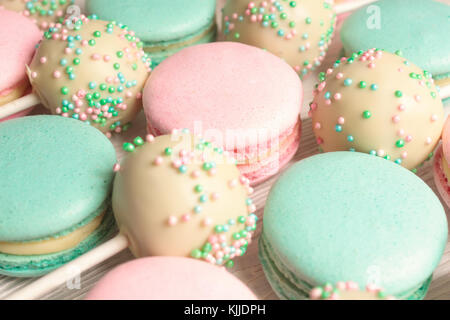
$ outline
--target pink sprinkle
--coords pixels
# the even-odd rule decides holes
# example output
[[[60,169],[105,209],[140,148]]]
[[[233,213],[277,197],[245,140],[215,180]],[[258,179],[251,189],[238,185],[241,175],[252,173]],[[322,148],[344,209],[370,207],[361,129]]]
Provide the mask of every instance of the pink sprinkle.
[[[342,98],[342,94],[341,93],[337,93],[334,95],[334,99],[336,100],[340,100]]]
[[[392,117],[392,121],[395,123],[398,123],[400,120],[400,116],[396,115]]]
[[[32,71],[31,76],[33,79],[37,77],[37,72],[33,72]]]
[[[379,157],[383,157],[385,155],[385,151],[383,149],[379,149],[377,152],[377,154]]]
[[[234,188],[236,187],[238,183],[237,179],[232,179],[234,180],[230,180],[228,183],[228,185],[230,188]]]
[[[250,195],[254,193],[254,189],[252,187],[248,187],[247,189],[247,193]]]
[[[411,142],[413,138],[411,135],[407,135],[405,139],[406,142]]]
[[[404,111],[405,109],[405,105],[401,104],[398,106],[398,110],[400,111]]]
[[[100,60],[101,58],[102,57],[98,54],[95,53],[91,55],[91,58],[94,60]]]
[[[114,172],[118,172],[120,169],[120,165],[121,164],[118,163],[114,164],[113,169]]]
[[[159,156],[154,160],[154,164],[157,165],[161,165],[163,162],[163,158],[160,156]]]
[[[318,122],[316,122],[314,126],[315,129],[321,129],[321,124]]]
[[[182,217],[183,222],[187,222],[191,219],[191,215],[189,214],[184,214]]]
[[[343,117],[339,117],[338,120],[338,124],[343,125],[345,123],[345,119]]]
[[[397,135],[401,137],[404,136],[405,132],[404,129],[400,129],[397,131]]]
[[[105,55],[103,58],[103,59],[105,62],[109,62],[111,58],[109,55]]]
[[[408,154],[406,151],[402,153],[401,156],[403,159],[406,159],[408,155]]]
[[[216,235],[211,235],[210,237],[209,235],[208,241],[209,243],[214,244],[218,242],[218,239]]]
[[[368,68],[372,69],[375,68],[376,64],[375,66],[375,63],[372,62],[368,64]]]
[[[195,170],[191,173],[191,177],[194,178],[198,178],[200,175],[200,171],[196,170]]]
[[[53,72],[53,77],[57,79],[59,79],[61,76],[61,72],[57,70]]]
[[[212,219],[210,218],[205,218],[203,221],[203,225],[206,226],[210,226],[212,223]]]
[[[218,200],[220,197],[219,193],[215,192],[211,194],[211,199],[214,201]]]
[[[182,161],[179,159],[177,159],[172,162],[172,166],[175,168],[180,168],[182,164]]]
[[[337,73],[336,78],[338,79],[342,79],[343,77],[343,73]]]
[[[439,117],[435,114],[434,113],[431,117],[431,122],[435,122],[438,118]]]
[[[348,281],[347,284],[347,289],[352,290],[356,290],[360,287],[359,286],[356,282],[350,281]]]
[[[256,210],[256,206],[254,204],[250,204],[252,205],[248,206],[248,212],[250,213],[254,213]]]
[[[178,220],[175,216],[170,216],[168,220],[168,222],[169,226],[173,226],[177,224]]]
[[[67,47],[66,49],[65,47],[65,53],[68,54],[72,53],[72,49]]]
[[[152,142],[153,142],[155,138],[154,137],[153,135],[149,134],[147,135],[146,136],[146,141],[151,143]]]
[[[325,102],[326,105],[331,105],[331,100],[330,99],[326,99]]]
[[[415,95],[415,100],[416,102],[420,102],[421,100],[421,96],[419,95]]]
[[[320,299],[320,298],[322,295],[322,289],[318,288],[315,288],[310,291],[310,297],[312,300],[316,300]]]
[[[217,169],[215,168],[211,168],[208,172],[209,175],[212,176],[216,175],[217,173]]]
[[[41,57],[40,60],[41,63],[44,64],[47,62],[47,58],[45,57]]]
[[[398,72],[403,72],[404,70],[404,69],[400,67],[399,69],[398,67]]]
[[[340,290],[345,290],[346,288],[346,283],[341,281],[340,281],[336,283],[336,287]]]
[[[328,284],[324,286],[324,290],[327,292],[329,292],[333,290],[333,287],[329,284]]]
[[[367,284],[366,289],[367,291],[371,292],[375,292],[379,291],[379,288],[374,284]]]
[[[88,41],[86,40],[82,40],[81,43],[82,46],[87,46],[88,45]]]

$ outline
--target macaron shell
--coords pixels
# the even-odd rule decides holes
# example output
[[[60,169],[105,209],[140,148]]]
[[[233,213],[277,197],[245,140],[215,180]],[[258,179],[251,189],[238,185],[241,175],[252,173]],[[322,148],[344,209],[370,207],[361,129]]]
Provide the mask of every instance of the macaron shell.
[[[319,66],[324,58],[333,35],[336,17],[331,4],[322,0],[307,0],[283,2],[272,2],[260,0],[256,1],[242,0],[228,0],[223,10],[223,32],[225,40],[239,42],[265,49],[283,59],[303,77]]]
[[[26,67],[31,61],[37,45],[42,38],[42,34],[35,24],[23,16],[18,13],[0,8],[0,85],[0,92],[6,89],[11,88],[27,78],[26,73]]]
[[[162,42],[175,41],[191,36],[206,28],[210,27],[214,22],[216,4],[216,0],[191,0],[187,2],[184,0],[172,0],[168,1],[152,0],[123,0],[119,1],[101,0],[90,0],[86,2],[86,9],[89,14],[96,14],[100,19],[117,21],[128,25],[144,42],[149,44]]]
[[[439,141],[444,121],[444,109],[436,88],[428,74],[404,58],[395,54],[372,49],[347,60],[341,59],[341,63],[329,71],[316,90],[311,110],[314,132],[320,148],[325,152],[354,150],[366,153],[374,153],[381,157],[387,157],[409,169],[415,169],[430,157]]]
[[[268,52],[246,45],[228,42],[218,42],[186,48],[163,62],[154,72],[144,88],[144,108],[148,122],[162,134],[170,133],[173,128],[187,128],[196,133],[193,129],[203,130],[203,136],[208,139],[208,129],[211,136],[217,132],[234,131],[250,129],[267,129],[268,138],[277,138],[282,131],[291,127],[297,122],[303,97],[301,82],[287,64]]]
[[[104,210],[111,190],[113,175],[112,167],[116,161],[115,151],[109,140],[97,130],[81,122],[56,116],[31,116],[0,123],[0,138],[2,146],[0,153],[0,213],[3,228],[0,231],[0,241],[21,241],[36,240],[69,231],[73,228],[90,221]]]
[[[97,284],[86,296],[86,300],[256,300],[255,295],[240,281],[222,268],[210,265],[206,263],[187,258],[167,257],[154,257],[134,260],[116,267],[100,280]]]
[[[359,153],[336,152],[315,156],[301,161],[286,171],[272,189],[268,198],[264,214],[263,236],[260,245],[263,265],[275,279],[286,279],[276,287],[283,295],[283,286],[308,289],[306,293],[314,286],[329,282],[333,283],[351,278],[363,288],[370,277],[379,286],[385,288],[385,292],[405,299],[422,287],[438,264],[447,240],[447,220],[440,201],[427,185],[412,173],[396,165],[379,158]],[[278,273],[272,271],[274,264]]]
[[[440,146],[435,156],[433,168],[434,182],[441,197],[446,205],[450,208],[450,188],[447,176],[445,174],[442,166],[443,166],[442,159],[443,161],[443,150]]]
[[[345,22],[340,33],[346,56],[356,51],[369,49],[374,47],[393,52],[400,49],[403,53],[404,57],[436,76],[445,74],[450,77],[450,33],[442,31],[443,26],[448,26],[448,16],[450,16],[450,5],[428,0],[416,0],[412,1],[396,0],[381,0],[373,4],[363,7],[351,15]],[[399,18],[399,16],[407,17],[407,21]],[[379,26],[375,25],[379,20]],[[368,12],[368,7],[372,8]]]

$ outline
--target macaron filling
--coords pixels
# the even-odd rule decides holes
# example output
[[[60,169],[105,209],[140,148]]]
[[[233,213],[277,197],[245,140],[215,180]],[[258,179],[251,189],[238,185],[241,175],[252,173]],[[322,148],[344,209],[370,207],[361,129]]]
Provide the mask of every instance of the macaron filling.
[[[157,53],[163,50],[166,51],[174,50],[183,48],[183,47],[195,44],[200,41],[204,38],[212,38],[216,33],[216,24],[214,19],[209,26],[204,30],[202,30],[194,34],[188,36],[181,39],[175,39],[166,41],[158,42],[152,42],[150,41],[144,42],[144,51],[151,54]]]
[[[45,239],[22,242],[0,242],[0,252],[2,253],[16,255],[38,255],[54,253],[70,249],[74,247],[89,236],[93,231],[99,227],[102,222],[105,215],[105,210],[99,215],[97,216],[89,222],[74,230],[66,234],[62,233],[49,237]]]

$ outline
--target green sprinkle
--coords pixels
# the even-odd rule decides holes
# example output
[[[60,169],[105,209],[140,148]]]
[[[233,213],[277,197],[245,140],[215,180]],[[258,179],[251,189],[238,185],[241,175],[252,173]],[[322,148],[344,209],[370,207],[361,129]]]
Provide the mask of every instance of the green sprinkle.
[[[135,146],[131,143],[127,142],[128,143],[124,143],[123,146],[123,150],[127,152],[133,152],[135,150]]]
[[[363,112],[363,118],[368,119],[371,117],[371,112],[367,110]]]

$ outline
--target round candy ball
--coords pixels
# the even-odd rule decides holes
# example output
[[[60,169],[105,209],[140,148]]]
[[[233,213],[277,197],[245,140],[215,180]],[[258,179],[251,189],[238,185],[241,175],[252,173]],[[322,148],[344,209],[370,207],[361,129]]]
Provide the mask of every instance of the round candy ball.
[[[121,164],[114,183],[112,203],[115,216],[121,233],[129,239],[131,250],[136,257],[151,256],[189,256],[200,259],[219,265],[233,266],[233,258],[244,254],[256,227],[255,207],[248,195],[253,192],[249,185],[249,180],[240,175],[234,160],[221,150],[210,143],[183,131],[175,131],[171,134],[154,138],[150,135],[146,137],[146,142],[141,138],[136,138],[133,143],[124,143],[124,149],[129,152]]]
[[[229,41],[235,41],[255,46],[267,50],[283,59],[296,70],[302,78],[318,67],[324,58],[333,35],[336,21],[336,16],[330,3],[323,0],[304,0],[300,1],[282,0],[259,0],[255,1],[243,0],[228,0],[223,10],[223,26],[222,30],[224,38]]]
[[[142,44],[135,34],[125,26],[117,23],[97,20],[95,16],[89,18],[83,16],[73,21],[67,20],[63,26],[51,28],[44,35],[44,39],[40,45],[32,62],[28,69],[28,74],[35,94],[39,96],[42,103],[53,113],[87,122],[104,132],[119,132],[127,127],[128,123],[133,119],[142,106],[141,93],[150,71],[150,61],[142,49]]]
[[[13,11],[19,12],[24,16],[36,23],[41,30],[45,31],[50,27],[54,27],[58,23],[62,23],[66,15],[76,14],[80,15],[81,11],[80,7],[76,5],[69,9],[76,2],[73,0],[0,0],[0,6]]]
[[[376,49],[371,49],[367,51],[355,53],[351,57],[338,60],[333,67],[319,75],[320,81],[314,93],[315,97],[310,106],[314,133],[321,150],[326,152],[335,151],[356,151],[372,154],[392,161],[414,171],[426,160],[430,159],[440,137],[444,121],[444,112],[442,103],[430,73],[421,69],[401,56],[401,51],[394,54]]]

